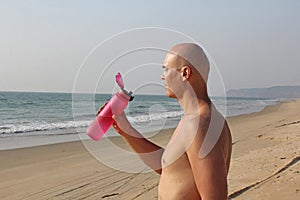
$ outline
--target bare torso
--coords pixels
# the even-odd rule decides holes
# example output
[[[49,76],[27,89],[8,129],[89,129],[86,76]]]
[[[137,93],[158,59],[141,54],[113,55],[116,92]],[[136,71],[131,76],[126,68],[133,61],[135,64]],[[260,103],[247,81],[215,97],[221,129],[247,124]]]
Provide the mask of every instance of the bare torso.
[[[197,200],[201,199],[200,195],[196,186],[196,185],[190,163],[186,153],[183,153],[176,161],[169,165],[165,167],[163,167],[159,184],[158,189],[159,200]],[[221,159],[224,159],[226,166],[226,171],[228,172],[231,153],[231,136],[230,131],[226,122],[226,120],[220,136],[217,143],[214,148],[213,151],[215,150],[222,153]],[[171,142],[175,134],[176,135],[178,130],[180,129],[181,124],[180,122],[175,131],[171,140]]]
[[[163,169],[162,172],[159,184],[158,190],[159,196],[159,200],[180,200],[184,199],[188,200],[191,199],[196,200],[201,199],[197,190],[193,176],[193,174],[186,154],[183,154],[178,160],[171,165]]]

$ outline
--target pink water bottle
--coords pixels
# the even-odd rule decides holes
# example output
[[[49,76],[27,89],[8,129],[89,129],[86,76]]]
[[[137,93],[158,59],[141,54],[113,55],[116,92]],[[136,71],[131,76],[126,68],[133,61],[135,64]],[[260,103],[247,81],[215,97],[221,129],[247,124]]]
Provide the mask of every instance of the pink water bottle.
[[[119,72],[116,76],[116,81],[119,86],[120,86],[121,90],[115,94],[105,106],[101,112],[100,112],[96,118],[88,128],[87,133],[93,140],[97,141],[101,139],[101,138],[106,132],[113,123],[114,121],[112,117],[114,115],[118,116],[122,113],[128,104],[128,102],[132,100],[133,99],[132,92],[127,92],[124,88],[124,84],[120,73]]]

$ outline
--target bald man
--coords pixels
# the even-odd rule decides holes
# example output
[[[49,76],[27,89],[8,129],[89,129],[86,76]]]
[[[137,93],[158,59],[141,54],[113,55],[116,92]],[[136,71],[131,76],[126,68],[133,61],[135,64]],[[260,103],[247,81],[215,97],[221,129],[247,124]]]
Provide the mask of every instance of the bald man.
[[[166,94],[168,97],[177,99],[184,112],[183,116],[173,134],[166,148],[165,149],[153,143],[145,138],[135,129],[131,125],[123,112],[120,116],[114,116],[114,128],[118,132],[137,154],[144,163],[161,175],[158,188],[158,198],[161,200],[223,200],[227,199],[227,177],[230,161],[232,144],[231,141],[231,134],[226,121],[223,117],[217,110],[208,96],[207,89],[207,82],[209,71],[209,63],[205,53],[201,47],[195,44],[189,43],[175,45],[167,54],[163,63],[163,72],[160,78],[165,81]]]

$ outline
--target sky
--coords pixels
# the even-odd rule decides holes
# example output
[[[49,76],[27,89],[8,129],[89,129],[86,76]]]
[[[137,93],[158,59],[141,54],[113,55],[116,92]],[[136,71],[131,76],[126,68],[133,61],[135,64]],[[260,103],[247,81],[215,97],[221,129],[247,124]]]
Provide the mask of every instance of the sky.
[[[108,93],[115,89],[114,74],[119,71],[124,74],[125,86],[139,93],[164,93],[163,83],[160,79],[162,61],[167,49],[179,42],[195,42],[201,45],[211,57],[211,69],[209,85],[210,94],[217,96],[230,89],[270,87],[280,85],[300,85],[300,22],[300,1],[294,0],[269,0],[187,1],[171,0],[133,1],[59,0],[0,0],[0,91],[32,91],[55,92],[91,92]]]

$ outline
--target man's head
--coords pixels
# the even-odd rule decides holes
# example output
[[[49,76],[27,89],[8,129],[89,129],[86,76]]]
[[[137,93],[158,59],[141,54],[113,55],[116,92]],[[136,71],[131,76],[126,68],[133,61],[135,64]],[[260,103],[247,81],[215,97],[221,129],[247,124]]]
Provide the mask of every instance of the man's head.
[[[184,43],[173,46],[167,54],[164,60],[163,65],[164,71],[161,77],[165,82],[166,86],[166,90],[167,96],[176,98],[178,94],[182,93],[185,87],[179,87],[186,83],[190,84],[194,90],[199,90],[199,88],[206,87],[206,83],[208,79],[209,69],[209,62],[207,57],[205,53],[201,47],[195,44],[191,43]]]

